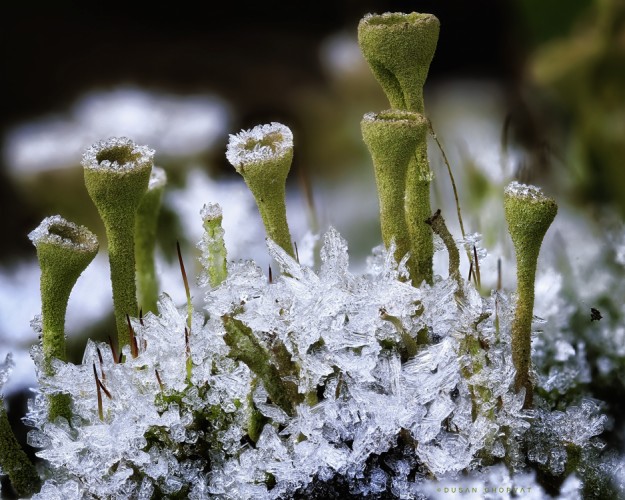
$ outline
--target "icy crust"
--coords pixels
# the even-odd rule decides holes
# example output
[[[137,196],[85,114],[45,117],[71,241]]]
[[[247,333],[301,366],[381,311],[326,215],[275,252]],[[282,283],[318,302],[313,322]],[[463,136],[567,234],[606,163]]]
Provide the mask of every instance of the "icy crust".
[[[401,28],[401,25],[406,24],[417,26],[422,23],[438,22],[435,16],[431,14],[419,13],[407,13],[388,12],[381,14],[368,13],[361,19],[361,24],[373,27],[384,26],[397,26]]]
[[[243,130],[239,133],[230,135],[227,147],[226,156],[229,162],[236,168],[242,165],[263,163],[275,159],[280,159],[289,153],[293,148],[293,135],[290,129],[286,126],[276,122],[260,125],[248,130]]]
[[[203,206],[200,212],[201,217],[203,221],[212,221],[218,219],[223,218],[223,211],[221,206],[217,203],[208,203]]]
[[[167,177],[166,173],[164,169],[153,165],[150,176],[148,187],[148,191],[151,191],[164,188],[167,182]]]
[[[55,215],[43,219],[39,226],[27,235],[36,248],[40,243],[56,245],[71,250],[90,253],[95,253],[98,249],[98,242],[96,236],[84,226],[80,226],[68,221],[59,215]]]
[[[523,410],[524,393],[513,392],[514,370],[510,354],[510,326],[515,303],[501,291],[484,299],[469,283],[463,283],[463,299],[459,299],[457,280],[436,278],[433,285],[417,289],[408,284],[405,263],[395,264],[394,249],[376,249],[364,276],[351,274],[346,241],[332,228],[324,237],[319,272],[298,263],[271,241],[268,249],[283,273],[271,283],[254,262],[230,262],[226,281],[204,293],[204,314],[194,311],[188,347],[185,342],[186,306],[178,309],[167,295],[161,296],[158,315],[147,314],[142,323],[133,320],[139,353],[135,359],[125,348],[126,363],[116,364],[106,344],[89,342],[81,365],[56,362],[54,377],[41,376],[41,393],[29,409],[28,422],[38,428],[28,438],[54,471],[55,480],[47,481],[37,499],[57,495],[75,498],[142,498],[177,495],[189,498],[272,499],[319,495],[324,485],[332,491],[333,480],[352,495],[366,496],[389,492],[398,498],[439,498],[433,488],[456,484],[497,485],[503,483],[534,488],[532,498],[545,498],[526,466],[532,463],[555,475],[574,468],[581,476],[599,463],[602,442],[597,439],[607,423],[597,404],[585,399],[563,411],[550,412],[548,402],[537,396],[537,410]],[[309,398],[298,405],[292,418],[270,400],[264,386],[246,365],[231,358],[221,317],[227,314],[251,329],[256,340],[271,354],[285,349],[295,368],[284,376]],[[71,428],[64,420],[46,422],[46,394],[69,391],[75,404]],[[247,431],[251,416],[258,411],[267,420],[253,445]],[[561,492],[563,498],[579,498],[583,482],[570,475]],[[103,394],[103,421],[99,417],[94,369],[111,398]],[[562,364],[577,357],[559,343],[561,355]],[[419,345],[411,355],[404,348],[410,339]],[[34,361],[41,363],[40,348],[33,350]],[[503,498],[496,492],[484,498]]]
[[[536,186],[523,184],[516,181],[513,181],[507,185],[504,191],[505,195],[537,203],[549,201],[550,199],[543,193],[542,189]]]
[[[373,122],[380,121],[400,124],[404,124],[412,126],[419,125],[426,125],[426,120],[421,114],[405,110],[392,109],[376,113],[370,111],[363,116],[363,121],[368,123]]]
[[[13,353],[7,353],[6,357],[4,362],[0,363],[0,399],[2,396],[2,389],[3,387],[9,379],[15,365],[13,358]]]
[[[103,170],[121,174],[141,169],[152,164],[155,151],[147,146],[138,145],[130,139],[126,137],[114,137],[104,141],[100,141],[94,144],[85,151],[82,157],[81,164],[85,169],[96,170]]]

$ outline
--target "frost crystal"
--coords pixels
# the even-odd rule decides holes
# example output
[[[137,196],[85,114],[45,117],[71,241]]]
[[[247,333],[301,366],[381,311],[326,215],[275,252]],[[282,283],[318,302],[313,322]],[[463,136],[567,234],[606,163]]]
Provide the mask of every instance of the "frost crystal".
[[[36,247],[40,243],[59,245],[65,248],[75,250],[86,252],[96,252],[98,248],[98,242],[96,236],[83,226],[79,226],[66,220],[59,215],[44,218],[36,229],[29,233],[28,237]]]
[[[293,136],[291,130],[286,126],[276,122],[257,126],[249,130],[244,130],[235,135],[230,135],[226,155],[229,162],[238,169],[241,165],[252,164],[262,162],[272,158],[280,158],[293,148]]]
[[[148,186],[148,190],[152,190],[162,188],[166,185],[167,179],[165,170],[159,167],[154,166],[151,172]]]
[[[523,198],[529,201],[533,201],[537,202],[546,200],[547,199],[542,191],[542,189],[536,186],[523,184],[516,181],[512,181],[505,189],[505,194],[516,197]]]
[[[131,140],[125,137],[111,138],[105,141],[101,141],[93,145],[84,152],[82,159],[81,164],[85,169],[96,170],[104,169],[122,174],[137,169],[152,163],[154,154],[154,150],[146,146],[141,146],[136,144]]]
[[[4,362],[0,364],[0,392],[3,387],[9,379],[12,371],[15,365],[12,353],[7,354]],[[1,397],[1,391],[0,394]]]

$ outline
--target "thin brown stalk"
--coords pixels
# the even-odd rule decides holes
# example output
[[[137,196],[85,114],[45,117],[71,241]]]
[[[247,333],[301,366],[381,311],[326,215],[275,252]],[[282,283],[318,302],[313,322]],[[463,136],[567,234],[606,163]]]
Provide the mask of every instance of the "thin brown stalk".
[[[191,330],[192,314],[193,309],[192,306],[191,296],[189,284],[182,256],[179,242],[177,240],[176,244],[179,263],[184,285],[186,295],[187,303],[187,312],[188,310],[187,324],[189,331]]]

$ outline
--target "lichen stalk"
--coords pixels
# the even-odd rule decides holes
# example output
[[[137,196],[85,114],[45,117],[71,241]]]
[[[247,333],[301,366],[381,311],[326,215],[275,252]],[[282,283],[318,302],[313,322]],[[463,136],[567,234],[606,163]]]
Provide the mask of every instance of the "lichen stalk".
[[[203,273],[201,278],[202,284],[207,283],[212,287],[217,287],[227,278],[227,253],[224,240],[224,231],[222,227],[223,213],[219,204],[209,204],[203,207],[201,214],[203,221],[204,233],[199,246],[202,252],[200,260],[203,268]]]
[[[265,347],[261,345],[254,335],[251,329],[234,317],[224,315],[222,319],[226,332],[223,339],[230,348],[230,356],[246,364],[249,368],[262,382],[269,396],[274,403],[292,417],[295,413],[295,407],[304,399],[297,393],[297,387],[292,383],[283,381],[280,372],[274,363],[270,354]]]
[[[433,281],[433,262],[434,248],[432,232],[426,223],[432,212],[430,200],[430,186],[433,176],[428,164],[426,137],[418,144],[415,153],[408,166],[406,182],[405,209],[407,223],[410,234],[413,259],[413,285],[418,286],[424,281],[430,285]]]
[[[29,237],[35,246],[41,271],[40,286],[42,309],[42,325],[43,371],[46,376],[54,375],[52,360],[56,359],[67,361],[65,341],[65,318],[69,297],[78,278],[96,255],[99,247],[97,239],[88,229],[74,224],[57,215],[45,218],[37,228],[30,233]],[[50,397],[49,419],[53,420],[58,416],[71,419],[71,401],[68,395],[57,394]]]
[[[464,297],[463,284],[459,269],[460,260],[459,256],[459,252],[453,237],[449,231],[439,208],[426,222],[431,227],[433,232],[439,236],[443,241],[448,253],[448,268],[449,278],[456,280],[458,287],[456,295],[458,297]]]
[[[398,110],[388,110],[377,114],[371,113],[366,114],[361,123],[363,138],[372,157],[379,199],[382,238],[386,248],[390,247],[392,240],[396,242],[395,258],[398,263],[411,249],[411,239],[404,211],[406,186],[406,175],[417,144],[425,138],[427,131],[427,122],[421,114]],[[415,259],[411,257],[408,266],[412,276],[416,275]]]
[[[293,136],[289,128],[276,122],[270,124],[260,125],[250,130],[245,130],[235,135],[230,135],[226,156],[228,160],[243,177],[254,197],[260,213],[268,238],[272,240],[287,252],[291,257],[295,256],[286,214],[286,181],[290,168],[293,156]]]
[[[515,390],[526,389],[524,407],[531,408],[533,401],[533,384],[530,376],[531,366],[531,328],[533,313],[535,286],[535,277],[538,258],[543,239],[557,212],[557,206],[554,200],[545,196],[539,188],[513,182],[506,187],[504,197],[504,210],[509,232],[515,248],[517,267],[517,299],[515,313],[512,325],[512,359],[516,369]]]
[[[134,234],[137,209],[148,187],[154,151],[144,146],[139,146],[129,139],[122,137],[96,143],[85,152],[82,162],[87,190],[95,205],[104,224],[107,238],[114,306],[119,346],[129,345],[130,340],[126,324],[126,314],[135,317],[139,311],[136,295]]]
[[[138,303],[143,311],[157,313],[157,304],[159,289],[158,280],[155,269],[155,248],[157,233],[158,221],[163,193],[166,182],[166,175],[164,169],[153,167],[150,177],[148,188],[139,205],[136,214],[134,235],[135,239],[135,251],[137,282],[137,293]]]
[[[365,16],[358,25],[358,38],[360,47],[374,75],[382,87],[393,108],[424,114],[423,88],[436,47],[441,23],[431,14],[412,13],[408,14],[398,13],[389,13]],[[412,260],[410,264],[413,285],[418,286],[424,281],[431,284],[433,279],[432,265],[434,251],[432,233],[424,222],[431,216],[430,193],[430,183],[432,178],[427,155],[427,140],[425,135],[417,144],[406,174],[405,208],[407,225],[411,240]]]

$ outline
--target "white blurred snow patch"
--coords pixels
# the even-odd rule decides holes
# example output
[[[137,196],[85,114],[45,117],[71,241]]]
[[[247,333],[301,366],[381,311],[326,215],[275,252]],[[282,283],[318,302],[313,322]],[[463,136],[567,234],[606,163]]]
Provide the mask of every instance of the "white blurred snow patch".
[[[28,385],[36,385],[34,366],[28,354],[29,346],[37,342],[37,335],[30,325],[31,320],[41,311],[41,305],[39,285],[40,271],[37,262],[35,259],[17,264],[10,268],[0,268],[0,358],[13,351],[16,367],[5,389],[7,394]],[[76,284],[69,299],[66,320],[66,334],[70,336],[82,333],[83,329],[97,322],[112,312],[112,294],[110,283],[107,256],[101,252],[81,275]]]
[[[165,156],[191,156],[208,151],[227,130],[230,117],[228,108],[224,102],[212,96],[206,95],[180,96],[143,90],[136,88],[119,88],[111,91],[100,91],[89,93],[78,100],[67,115],[54,115],[16,127],[4,137],[5,162],[13,173],[37,172],[77,165],[85,146],[112,136],[128,136],[139,144],[146,144]]]
[[[324,68],[332,75],[347,76],[360,73],[364,70],[368,70],[367,64],[360,50],[356,37],[344,32],[336,34],[325,39],[320,48],[320,60]]]
[[[473,81],[467,80],[438,86],[436,92],[428,96],[430,104],[428,108],[432,117],[433,127],[438,134],[456,176],[462,175],[460,166],[468,159],[472,159],[479,168],[492,182],[502,184],[513,177],[514,169],[522,162],[523,152],[511,148],[504,154],[501,141],[502,128],[506,118],[507,107],[503,90],[498,84],[485,81]],[[463,186],[461,178],[456,180],[459,186]],[[436,156],[439,151],[432,151]]]
[[[217,181],[212,179],[199,168],[189,171],[185,188],[166,191],[164,201],[178,216],[187,240],[193,242],[201,241],[203,230],[201,212],[204,205],[208,203],[217,203],[222,207],[223,213],[222,226],[225,232],[224,239],[229,261],[240,259],[253,259],[265,271],[271,261],[266,247],[264,227],[252,195],[242,179],[238,178],[230,181]],[[307,265],[312,259],[311,241],[308,232],[307,212],[300,194],[287,191],[287,214],[293,241],[297,242],[301,257],[305,257]]]

